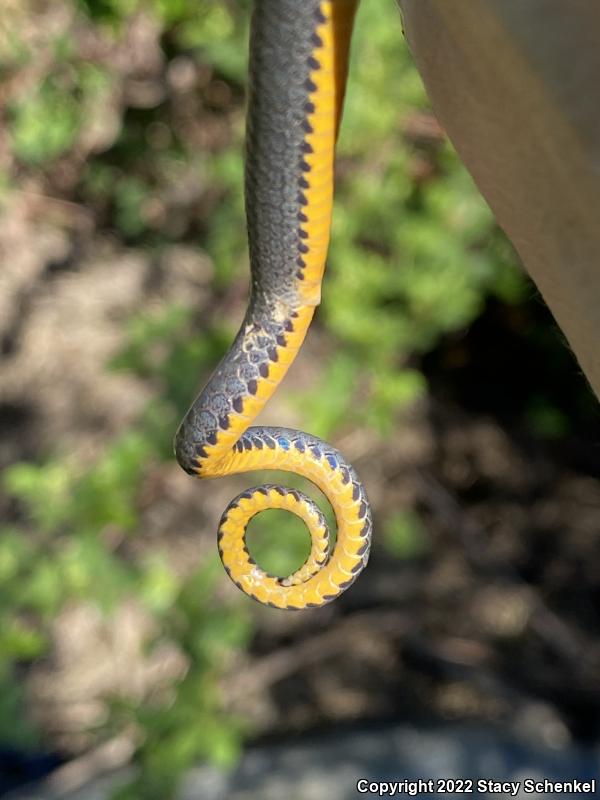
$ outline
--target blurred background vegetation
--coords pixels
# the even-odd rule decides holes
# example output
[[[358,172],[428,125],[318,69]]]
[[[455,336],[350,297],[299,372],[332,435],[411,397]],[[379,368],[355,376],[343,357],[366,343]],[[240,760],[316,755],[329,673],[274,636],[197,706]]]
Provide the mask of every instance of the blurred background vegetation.
[[[543,707],[549,738],[558,743],[598,733],[600,654],[592,633],[599,608],[599,471],[597,406],[546,310],[433,116],[405,44],[395,4],[364,2],[359,13],[338,162],[335,220],[322,306],[300,359],[264,417],[271,423],[301,427],[341,446],[365,480],[375,508],[375,550],[371,567],[351,591],[330,608],[290,616],[254,605],[230,586],[219,565],[214,538],[220,511],[246,480],[197,485],[173,463],[171,439],[196,391],[232,340],[246,305],[248,268],[242,200],[244,104],[250,2],[239,0],[5,0],[0,11],[0,86],[3,114],[0,148],[1,355],[0,716],[0,740],[12,755],[4,786],[113,742],[117,764],[133,759],[139,772],[120,797],[167,798],[186,768],[204,759],[233,767],[247,741],[356,721],[423,713],[525,725],[522,709]],[[300,563],[308,546],[298,522],[274,511],[252,523],[251,547],[265,567],[284,573]],[[495,676],[484,688],[481,672]]]

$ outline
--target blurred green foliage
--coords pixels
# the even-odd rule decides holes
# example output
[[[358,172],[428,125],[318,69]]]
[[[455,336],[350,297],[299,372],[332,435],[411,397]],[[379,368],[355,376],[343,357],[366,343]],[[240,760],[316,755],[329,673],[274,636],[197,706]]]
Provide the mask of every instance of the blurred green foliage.
[[[234,328],[216,316],[203,321],[200,336],[193,309],[179,305],[137,315],[128,324],[121,353],[106,369],[127,371],[156,386],[155,397],[134,429],[111,442],[93,465],[77,464],[61,452],[43,463],[16,463],[4,476],[4,489],[18,505],[23,524],[1,530],[0,549],[0,737],[13,742],[33,743],[36,733],[14,723],[19,700],[15,668],[46,652],[50,621],[66,603],[78,599],[94,602],[108,612],[122,599],[133,596],[160,622],[161,636],[174,639],[190,663],[170,705],[136,707],[115,699],[104,733],[108,736],[134,722],[143,733],[138,756],[140,779],[122,792],[121,797],[168,798],[182,770],[200,758],[233,763],[243,738],[243,726],[224,710],[218,683],[230,653],[245,646],[253,630],[245,599],[230,607],[219,599],[216,558],[183,580],[160,554],[136,563],[110,545],[107,531],[137,537],[141,526],[140,493],[149,469],[172,456],[172,436],[202,374],[213,368],[231,340]],[[339,175],[331,253],[318,322],[329,341],[320,384],[298,399],[309,431],[328,438],[352,426],[364,426],[374,436],[391,434],[402,410],[428,390],[416,358],[432,349],[443,335],[471,324],[491,294],[513,303],[526,291],[512,253],[456,157],[439,133],[417,137],[409,134],[414,120],[430,119],[424,90],[403,41],[397,11],[392,3],[364,3],[359,13],[345,117],[339,147]],[[64,0],[74,15],[73,38],[58,37],[44,77],[9,105],[8,133],[23,170],[47,170],[77,149],[89,113],[119,80],[118,70],[82,59],[75,39],[78,26],[100,30],[117,42],[140,7],[156,19],[167,65],[180,56],[190,56],[231,91],[228,108],[217,110],[205,96],[202,111],[227,119],[228,140],[206,152],[181,134],[168,98],[151,110],[122,108],[117,139],[106,151],[89,154],[76,189],[80,201],[95,209],[101,222],[127,243],[153,253],[182,236],[209,254],[215,265],[213,288],[216,298],[237,282],[247,281],[242,193],[242,89],[245,83],[249,2],[223,3],[176,0]],[[250,546],[267,569],[286,572],[299,565],[308,547],[299,522],[288,515],[269,513],[252,523]],[[209,219],[181,229],[157,226],[145,210],[159,187],[174,185],[190,174],[214,193]],[[394,558],[416,558],[428,547],[419,518],[392,508],[382,522],[383,542]],[[14,32],[5,69],[12,74],[36,55]],[[538,426],[555,431],[561,420],[533,407]],[[159,123],[168,144],[152,152],[149,142]]]
[[[24,161],[30,164],[40,164],[65,153],[73,143],[80,126],[80,108],[74,98],[67,93],[53,80],[47,79],[29,96],[20,100],[12,109],[12,122],[11,129],[15,154]]]
[[[402,559],[418,557],[428,552],[430,545],[427,531],[418,514],[411,509],[393,513],[386,519],[382,532],[385,546],[390,554]]]

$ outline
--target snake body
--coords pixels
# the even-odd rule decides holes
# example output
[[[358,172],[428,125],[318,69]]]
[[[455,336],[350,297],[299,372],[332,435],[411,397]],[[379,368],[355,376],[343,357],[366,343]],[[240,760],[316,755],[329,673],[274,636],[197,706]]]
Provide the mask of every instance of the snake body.
[[[251,293],[247,313],[232,346],[182,421],[175,440],[176,457],[186,471],[204,479],[260,469],[288,470],[310,479],[328,498],[336,515],[337,541],[332,553],[326,523],[316,504],[301,492],[269,484],[245,491],[229,504],[219,524],[218,548],[226,571],[242,590],[260,602],[280,608],[297,609],[324,605],[350,586],[367,562],[373,521],[365,491],[353,468],[336,449],[312,435],[284,428],[249,427],[282,380],[302,344],[319,300],[329,240],[333,197],[334,152],[345,87],[351,31],[357,0],[255,0],[251,29],[249,97],[247,117],[245,194],[251,269]],[[311,534],[312,548],[306,563],[286,579],[267,574],[252,560],[245,543],[246,525],[255,514],[270,508],[284,508],[304,519]]]

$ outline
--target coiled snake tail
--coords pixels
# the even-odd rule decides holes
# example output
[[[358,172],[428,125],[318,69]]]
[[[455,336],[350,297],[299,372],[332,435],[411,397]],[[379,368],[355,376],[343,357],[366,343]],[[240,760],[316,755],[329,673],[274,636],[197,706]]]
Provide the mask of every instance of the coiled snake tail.
[[[338,451],[314,436],[285,428],[249,427],[284,377],[304,339],[320,297],[331,224],[335,143],[344,95],[350,38],[356,4],[354,0],[255,0],[251,32],[249,96],[246,143],[246,207],[251,268],[251,296],[246,316],[234,343],[181,423],[174,442],[178,461],[185,470],[203,479],[262,469],[281,469],[305,476],[326,494],[336,515],[337,541],[332,553],[324,517],[312,501],[298,491],[271,485],[256,487],[240,494],[223,513],[218,534],[220,556],[232,580],[253,599],[281,608],[317,607],[335,598],[351,584],[367,562],[371,540],[372,518],[365,491],[355,472]],[[244,542],[247,523],[254,515],[267,508],[285,508],[305,520],[313,542],[307,563],[286,579],[268,575],[251,558]]]

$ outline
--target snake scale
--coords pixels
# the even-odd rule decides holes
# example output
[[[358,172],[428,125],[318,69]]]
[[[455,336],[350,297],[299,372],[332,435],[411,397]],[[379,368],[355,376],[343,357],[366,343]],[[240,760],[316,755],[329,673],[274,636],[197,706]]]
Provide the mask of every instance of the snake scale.
[[[294,472],[312,481],[328,498],[336,516],[337,538],[333,550],[324,516],[312,500],[299,491],[269,484],[244,491],[229,504],[219,524],[218,545],[224,568],[238,587],[254,599],[277,608],[296,609],[320,606],[332,600],[351,585],[368,561],[372,527],[370,506],[362,483],[341,453],[315,436],[285,428],[250,426],[282,380],[302,344],[320,298],[332,216],[334,153],[345,89],[350,41],[357,0],[255,0],[251,25],[246,147],[245,196],[251,269],[251,290],[248,309],[236,339],[181,423],[175,438],[175,455],[185,471],[204,479],[256,470],[273,469]],[[256,513],[273,508],[290,510],[306,522],[313,543],[306,563],[286,579],[268,574],[250,556],[245,541],[247,523]]]

